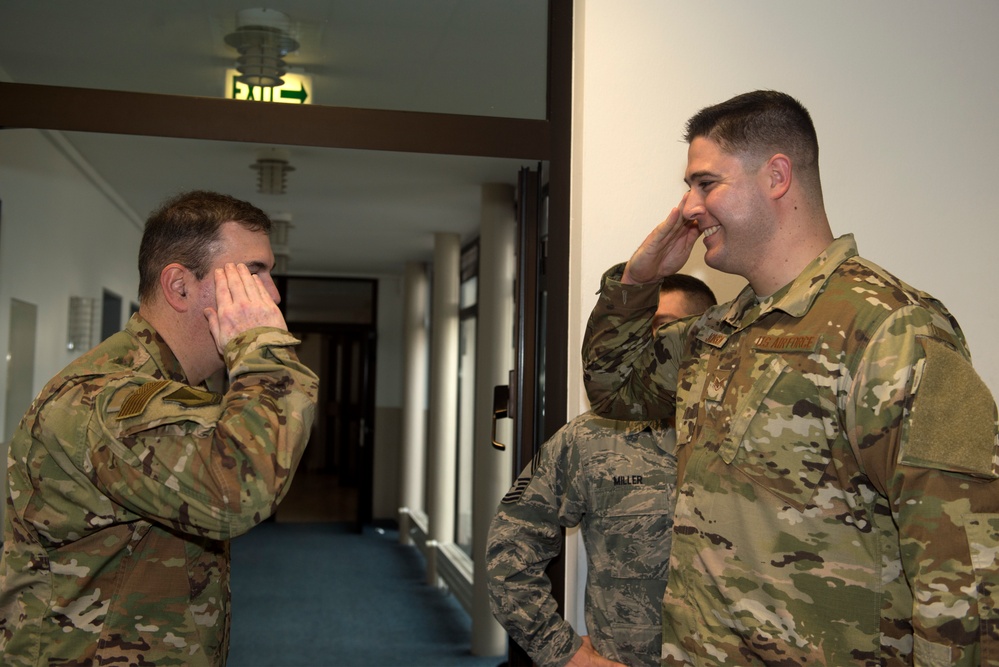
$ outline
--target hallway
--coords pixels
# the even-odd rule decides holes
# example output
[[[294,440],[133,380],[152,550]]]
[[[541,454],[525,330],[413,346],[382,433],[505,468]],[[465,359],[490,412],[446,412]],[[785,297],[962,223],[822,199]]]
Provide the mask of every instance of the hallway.
[[[454,598],[424,583],[423,559],[415,548],[399,545],[397,531],[368,528],[360,535],[342,523],[266,523],[232,542],[232,585],[233,619],[228,667],[421,667],[495,667],[505,661],[505,656],[475,657],[469,651],[471,630],[469,617]]]
[[[314,473],[298,476],[275,521],[268,521],[232,542],[232,589],[233,615],[229,667],[498,667],[507,656],[478,657],[470,654],[471,626],[470,618],[454,597],[425,584],[424,559],[416,548],[399,545],[397,529],[368,527],[360,534],[352,528],[354,494],[347,488],[328,493],[334,479]]]
[[[300,523],[351,522],[356,520],[358,507],[358,493],[356,487],[340,486],[336,475],[327,473],[304,470],[301,466],[296,473],[288,493],[279,506],[274,519],[280,523]]]

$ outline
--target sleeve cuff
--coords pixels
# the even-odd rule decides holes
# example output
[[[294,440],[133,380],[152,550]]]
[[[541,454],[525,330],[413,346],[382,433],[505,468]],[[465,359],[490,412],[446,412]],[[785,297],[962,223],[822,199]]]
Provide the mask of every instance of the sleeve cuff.
[[[283,329],[269,327],[256,327],[240,333],[228,342],[224,351],[225,360],[228,368],[233,368],[240,359],[252,354],[265,347],[289,347],[297,345],[302,342]]]
[[[623,284],[621,280],[625,264],[621,263],[612,267],[604,273],[601,279],[601,288],[598,293],[602,298],[606,299],[615,310],[645,310],[658,304],[660,283],[630,284]]]

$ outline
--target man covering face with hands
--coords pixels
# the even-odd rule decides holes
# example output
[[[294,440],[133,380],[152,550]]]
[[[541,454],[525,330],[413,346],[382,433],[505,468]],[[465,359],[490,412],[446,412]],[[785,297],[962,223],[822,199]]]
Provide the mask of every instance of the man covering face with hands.
[[[0,566],[0,652],[3,665],[93,664],[224,665],[228,651],[229,605],[229,541],[270,516],[286,493],[308,439],[318,391],[317,376],[298,361],[270,272],[274,263],[268,236],[270,221],[262,211],[245,202],[214,192],[194,191],[171,199],[149,217],[139,249],[140,309],[121,331],[77,359],[48,383],[26,413],[10,445],[3,556]]]

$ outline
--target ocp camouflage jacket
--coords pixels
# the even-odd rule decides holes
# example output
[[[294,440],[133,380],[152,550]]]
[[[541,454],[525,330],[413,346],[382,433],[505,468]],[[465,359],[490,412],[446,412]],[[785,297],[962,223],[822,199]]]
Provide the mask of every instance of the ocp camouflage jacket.
[[[710,309],[703,317],[660,329],[654,341],[647,334],[658,287],[622,285],[609,271],[589,324],[584,353],[586,385],[594,410],[622,418],[663,417],[676,410],[680,481],[669,579],[664,606],[664,665],[805,664],[809,665],[999,665],[999,496],[996,409],[992,395],[972,368],[963,333],[942,304],[858,256],[852,236],[837,239],[792,283],[761,302],[748,287],[733,302]]]
[[[318,389],[317,377],[298,361],[292,346],[298,342],[284,330],[255,328],[232,339],[224,350],[230,384],[223,394],[188,385],[176,356],[146,321],[136,314],[124,329],[75,361],[49,382],[26,413],[10,445],[2,564],[0,568],[0,651],[3,666],[74,664],[224,665],[228,648],[229,610],[229,538],[242,534],[271,514],[287,490],[308,438]]]

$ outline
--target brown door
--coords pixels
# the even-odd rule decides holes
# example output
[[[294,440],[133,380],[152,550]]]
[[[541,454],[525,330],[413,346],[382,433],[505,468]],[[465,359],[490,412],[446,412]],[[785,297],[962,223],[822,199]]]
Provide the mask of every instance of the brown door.
[[[327,334],[327,362],[326,376],[328,384],[326,408],[326,457],[328,472],[333,474],[341,490],[352,490],[356,493],[357,513],[354,523],[359,532],[364,525],[371,523],[373,516],[372,482],[373,472],[374,375],[375,349],[374,332],[354,330]]]

